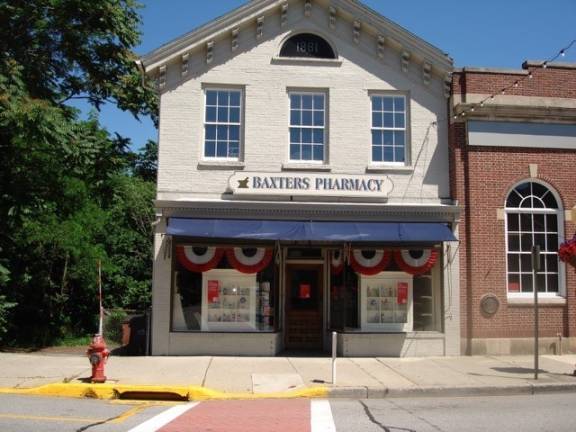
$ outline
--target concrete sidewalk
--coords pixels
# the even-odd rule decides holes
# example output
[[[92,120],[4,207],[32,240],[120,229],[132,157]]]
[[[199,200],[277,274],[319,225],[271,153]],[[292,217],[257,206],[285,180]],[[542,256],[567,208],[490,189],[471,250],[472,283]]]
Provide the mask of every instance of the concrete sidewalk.
[[[331,359],[313,357],[111,357],[106,366],[107,383],[124,391],[143,391],[139,386],[161,386],[164,394],[172,389],[191,387],[211,391],[214,398],[224,395],[228,398],[238,397],[295,396],[318,395],[327,397],[364,398],[429,396],[455,396],[525,394],[565,391],[576,392],[576,377],[572,376],[576,359],[576,355],[551,356],[540,356],[540,376],[538,382],[533,379],[533,356],[495,357],[490,356],[415,358],[337,358],[337,377],[335,385],[331,381]],[[86,385],[91,370],[87,357],[73,355],[14,354],[0,353],[0,386],[3,392],[17,391],[61,383]]]

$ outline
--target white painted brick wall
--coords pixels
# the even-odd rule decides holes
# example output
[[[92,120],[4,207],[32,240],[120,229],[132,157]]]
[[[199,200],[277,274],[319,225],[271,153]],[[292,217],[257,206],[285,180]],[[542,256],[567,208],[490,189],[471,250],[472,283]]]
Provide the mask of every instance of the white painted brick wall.
[[[288,133],[289,109],[287,88],[326,89],[328,93],[328,161],[333,173],[364,174],[371,158],[370,122],[371,118],[369,90],[396,90],[410,93],[410,152],[413,171],[405,172],[392,171],[388,173],[395,184],[390,201],[436,203],[440,197],[449,197],[447,135],[445,122],[440,122],[440,128],[431,126],[434,121],[447,118],[441,79],[434,79],[428,87],[422,83],[420,66],[412,64],[408,73],[400,71],[400,54],[388,48],[384,61],[377,58],[373,39],[364,36],[360,45],[354,44],[349,24],[340,22],[336,30],[329,29],[325,12],[316,7],[312,18],[304,18],[292,9],[288,26],[280,28],[279,17],[266,17],[264,39],[256,43],[255,28],[241,30],[239,37],[239,49],[232,55],[230,39],[216,40],[213,64],[205,65],[205,49],[191,53],[190,72],[184,81],[180,75],[180,65],[175,63],[168,66],[167,85],[161,97],[158,199],[217,199],[226,191],[227,181],[233,170],[198,170],[203,151],[203,85],[245,85],[245,116],[244,159],[246,171],[279,172],[288,159],[289,138]],[[306,30],[322,34],[335,46],[342,61],[340,66],[276,64],[271,61],[279,50],[281,43],[290,32],[289,28],[299,31]]]

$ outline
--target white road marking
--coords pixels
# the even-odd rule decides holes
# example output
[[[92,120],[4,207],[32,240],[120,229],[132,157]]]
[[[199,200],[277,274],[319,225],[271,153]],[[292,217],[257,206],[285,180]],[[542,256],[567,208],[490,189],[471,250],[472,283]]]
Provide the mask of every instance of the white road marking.
[[[311,400],[311,432],[336,432],[336,428],[334,422],[330,405],[328,400]]]
[[[150,419],[143,423],[130,430],[129,432],[152,432],[156,431],[170,422],[183,414],[197,405],[198,405],[198,402],[194,402],[192,403],[175,406]]]

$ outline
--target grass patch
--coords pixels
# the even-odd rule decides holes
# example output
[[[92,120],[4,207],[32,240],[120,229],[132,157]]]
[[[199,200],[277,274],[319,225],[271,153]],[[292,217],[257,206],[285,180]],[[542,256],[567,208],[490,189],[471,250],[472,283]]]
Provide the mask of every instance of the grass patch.
[[[78,336],[68,335],[63,337],[56,340],[52,345],[55,346],[64,346],[68,347],[81,346],[86,346],[90,344],[92,340],[92,336]]]

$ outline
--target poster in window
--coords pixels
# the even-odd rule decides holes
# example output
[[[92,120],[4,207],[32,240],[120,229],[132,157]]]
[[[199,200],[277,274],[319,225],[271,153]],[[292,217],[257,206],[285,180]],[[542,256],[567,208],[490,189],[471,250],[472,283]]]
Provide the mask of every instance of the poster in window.
[[[299,298],[302,299],[310,299],[311,295],[311,288],[310,284],[300,284],[299,289]]]
[[[519,282],[509,282],[508,287],[508,291],[511,292],[520,292],[520,286]]]
[[[403,305],[407,304],[408,296],[408,283],[404,282],[399,282],[397,286],[397,304],[402,305]]]
[[[220,285],[218,280],[209,280],[207,286],[208,284],[207,296],[208,294],[208,303],[215,303],[219,301],[219,291]]]

